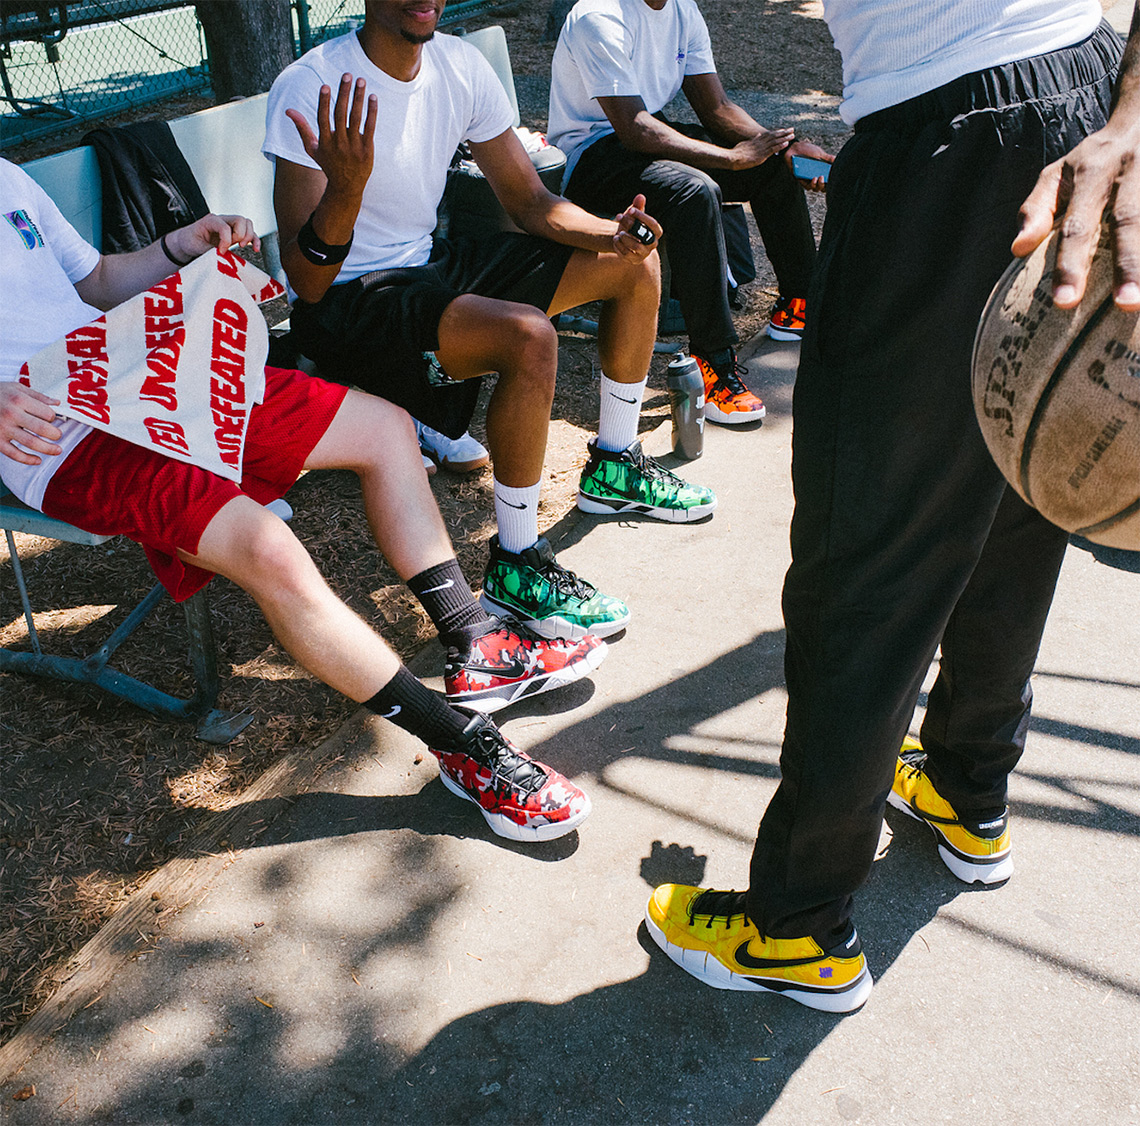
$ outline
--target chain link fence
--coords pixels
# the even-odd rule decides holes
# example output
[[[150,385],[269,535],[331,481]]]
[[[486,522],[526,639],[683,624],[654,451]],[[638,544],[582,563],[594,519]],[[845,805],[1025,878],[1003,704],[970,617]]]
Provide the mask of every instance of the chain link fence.
[[[39,0],[0,0],[0,150],[80,124],[179,95],[208,94],[210,82],[205,38],[192,4],[171,0],[81,0],[62,4]],[[327,38],[363,25],[364,0],[293,0],[292,7],[296,56]],[[445,24],[493,9],[502,0],[468,0],[450,5],[443,15]]]

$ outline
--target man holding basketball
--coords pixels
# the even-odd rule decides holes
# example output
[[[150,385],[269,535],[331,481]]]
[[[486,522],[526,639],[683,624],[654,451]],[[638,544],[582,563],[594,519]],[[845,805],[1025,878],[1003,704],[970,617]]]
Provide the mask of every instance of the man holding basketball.
[[[843,117],[856,128],[829,177],[829,209],[812,286],[794,404],[792,561],[784,587],[788,708],[779,786],[759,826],[747,892],[717,892],[666,884],[646,907],[649,932],[692,975],[721,988],[781,992],[813,1008],[848,1012],[865,1002],[872,983],[851,918],[852,896],[871,870],[886,801],[932,827],[943,862],[961,880],[996,885],[1013,872],[1005,784],[1023,749],[1031,697],[1029,681],[1068,536],[1025,505],[999,474],[982,441],[971,400],[971,347],[985,300],[1013,253],[1028,255],[1063,214],[1053,300],[1064,309],[1079,303],[1106,206],[1115,232],[1115,301],[1126,311],[1140,308],[1140,5],[1124,52],[1095,0],[1051,0],[994,11],[942,3],[938,19],[923,5],[904,12],[879,0],[825,0],[825,15],[845,62]],[[925,674],[939,646],[942,659],[914,754],[898,757]]]

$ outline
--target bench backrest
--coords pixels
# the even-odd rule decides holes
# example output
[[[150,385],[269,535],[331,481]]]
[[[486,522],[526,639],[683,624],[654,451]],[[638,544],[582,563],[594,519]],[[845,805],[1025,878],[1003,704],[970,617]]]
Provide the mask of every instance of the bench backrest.
[[[516,92],[505,32],[501,26],[496,25],[465,34],[461,37],[468,43],[477,48],[489,62],[506,91],[514,116],[512,124],[517,128],[521,122]]]
[[[277,231],[272,199],[273,165],[261,155],[267,95],[263,94],[201,111],[169,122],[171,131],[213,212],[247,215],[262,238]],[[43,187],[81,236],[99,248],[102,240],[102,191],[98,165],[93,148],[84,146],[25,163],[22,168]]]

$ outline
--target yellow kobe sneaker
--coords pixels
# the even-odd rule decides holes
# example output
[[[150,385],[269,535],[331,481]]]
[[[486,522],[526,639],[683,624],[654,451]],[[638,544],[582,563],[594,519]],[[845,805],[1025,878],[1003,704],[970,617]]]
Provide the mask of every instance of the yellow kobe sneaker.
[[[667,883],[654,890],[646,909],[646,927],[657,944],[682,969],[714,988],[779,993],[814,1009],[837,1013],[856,1010],[868,999],[873,983],[853,924],[832,949],[825,950],[810,937],[785,939],[763,937],[745,913],[745,893],[709,890]]]
[[[924,771],[926,756],[913,741],[907,740],[898,759],[893,786],[887,800],[891,806],[929,826],[936,837],[940,858],[957,878],[967,883],[995,884],[1008,879],[1013,872],[1007,808],[1003,808],[1000,815],[975,822],[959,816],[951,804],[940,795]]]

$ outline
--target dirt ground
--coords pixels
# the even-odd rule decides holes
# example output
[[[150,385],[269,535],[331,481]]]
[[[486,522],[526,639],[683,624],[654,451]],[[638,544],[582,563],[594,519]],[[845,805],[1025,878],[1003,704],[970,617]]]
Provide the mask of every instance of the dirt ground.
[[[68,974],[70,958],[148,873],[177,853],[204,811],[224,808],[281,753],[297,745],[316,745],[333,733],[355,707],[297,668],[277,645],[247,595],[221,579],[211,584],[210,597],[222,680],[221,708],[252,712],[255,721],[233,743],[217,747],[195,740],[192,726],[164,722],[91,689],[8,675],[0,677],[0,887],[0,1040],[5,1039]],[[307,474],[288,495],[296,514],[292,526],[339,594],[378,628],[406,659],[432,640],[431,625],[368,538],[356,479],[351,474],[322,472]],[[81,657],[98,645],[153,583],[141,551],[125,539],[85,548],[20,535],[17,539],[45,650]],[[702,0],[725,87],[792,94],[841,92],[838,60],[815,0]],[[597,418],[596,343],[564,335],[540,518],[546,528],[573,506],[578,471]],[[487,540],[494,530],[490,471],[463,478],[440,472],[432,485],[467,576],[476,584],[485,565]],[[188,691],[181,611],[166,601],[116,659],[125,672],[159,680],[173,692]],[[548,75],[552,44],[543,40],[548,4],[503,5],[468,27],[500,22],[506,29],[516,75]],[[743,341],[762,329],[775,296],[771,273],[752,227],[759,277],[746,291],[736,322]],[[5,547],[0,553],[4,612],[0,617],[0,644],[25,648],[27,636]],[[663,378],[667,355],[653,363],[642,426],[651,429],[668,415]],[[22,162],[77,142],[78,135],[8,154]],[[182,99],[132,116],[175,117],[201,107]],[[605,575],[586,576],[605,589]],[[482,411],[472,430],[482,437]]]

